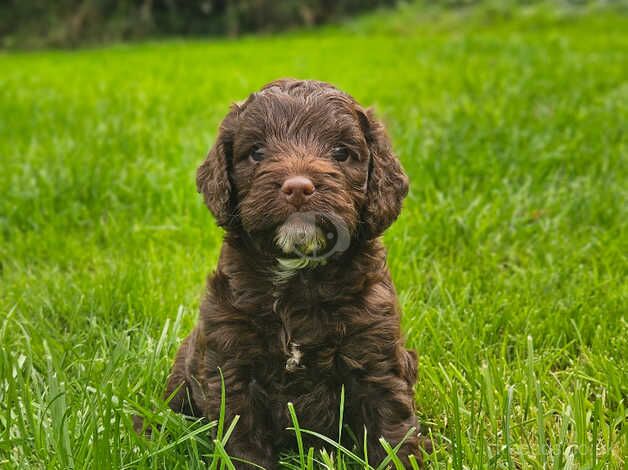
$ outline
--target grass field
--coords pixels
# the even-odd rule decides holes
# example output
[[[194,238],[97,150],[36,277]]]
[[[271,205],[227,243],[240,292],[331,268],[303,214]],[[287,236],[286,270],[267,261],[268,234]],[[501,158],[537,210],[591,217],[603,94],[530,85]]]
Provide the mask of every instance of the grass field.
[[[353,94],[361,102],[374,105],[384,119],[412,183],[401,218],[385,235],[390,264],[402,303],[407,343],[421,354],[416,400],[421,419],[439,447],[430,459],[434,468],[625,469],[628,452],[627,404],[628,388],[627,268],[628,18],[614,10],[558,10],[546,6],[503,12],[482,8],[447,13],[408,5],[397,12],[374,15],[316,31],[238,40],[169,41],[68,52],[1,53],[0,59],[0,468],[196,468],[230,462],[207,437],[210,424],[190,423],[170,413],[160,399],[176,346],[195,322],[205,276],[215,267],[221,236],[195,190],[194,173],[210,145],[227,106],[274,78],[288,76],[328,80]],[[165,427],[150,440],[134,435],[129,415],[139,412]],[[285,456],[286,468],[300,468],[299,456]],[[314,452],[314,461],[329,461],[330,456]],[[351,459],[339,458],[335,468],[343,468]]]

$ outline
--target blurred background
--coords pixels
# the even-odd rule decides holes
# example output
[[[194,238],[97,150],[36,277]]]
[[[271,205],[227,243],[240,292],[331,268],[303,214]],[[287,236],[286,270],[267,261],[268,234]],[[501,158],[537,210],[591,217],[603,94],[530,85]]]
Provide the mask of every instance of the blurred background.
[[[251,32],[273,32],[301,26],[310,27],[378,7],[392,6],[396,0],[286,0],[282,1],[268,0],[61,0],[57,1],[41,0],[11,0],[3,2],[0,13],[0,34],[5,45],[29,46],[74,46],[86,42],[100,42],[172,35],[199,36],[204,35],[225,36],[235,36]]]
[[[441,0],[407,2],[396,0],[54,0],[3,0],[0,4],[0,44],[5,47],[29,48],[46,46],[75,47],[79,45],[168,36],[225,36],[234,37],[248,33],[269,33],[341,21],[349,17],[369,10],[394,7],[408,3],[421,3],[424,8],[435,7],[467,9],[481,5],[489,16],[512,16],[517,7],[545,3],[538,0]],[[560,2],[574,7],[590,5],[622,5],[624,0],[605,0],[599,1],[573,0]]]

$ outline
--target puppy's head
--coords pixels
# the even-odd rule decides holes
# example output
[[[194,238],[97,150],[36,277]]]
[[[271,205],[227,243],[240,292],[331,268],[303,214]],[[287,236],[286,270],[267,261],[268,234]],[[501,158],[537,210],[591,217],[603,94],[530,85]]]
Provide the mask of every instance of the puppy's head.
[[[397,218],[408,189],[408,180],[394,154],[384,128],[374,117],[372,111],[363,109],[352,97],[325,82],[284,79],[272,82],[240,104],[235,104],[221,124],[216,142],[197,172],[197,186],[218,223],[228,230],[244,230],[262,247],[285,256],[323,256],[346,249],[357,237],[376,238]]]

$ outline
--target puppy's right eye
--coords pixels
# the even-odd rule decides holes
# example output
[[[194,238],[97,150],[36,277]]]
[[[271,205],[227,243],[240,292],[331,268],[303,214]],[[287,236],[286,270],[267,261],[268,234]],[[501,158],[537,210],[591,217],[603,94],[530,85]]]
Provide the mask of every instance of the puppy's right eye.
[[[259,162],[263,160],[265,156],[264,148],[258,147],[257,146],[252,148],[249,154],[249,158],[253,161],[255,162]]]
[[[349,151],[344,147],[336,147],[332,149],[332,155],[335,160],[341,162],[343,162],[347,160],[349,156]]]

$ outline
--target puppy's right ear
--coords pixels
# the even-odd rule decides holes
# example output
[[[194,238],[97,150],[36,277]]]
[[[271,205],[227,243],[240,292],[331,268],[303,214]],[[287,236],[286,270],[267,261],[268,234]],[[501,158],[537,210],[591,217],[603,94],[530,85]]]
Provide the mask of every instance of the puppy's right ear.
[[[368,240],[379,236],[397,219],[402,207],[402,202],[408,192],[408,179],[399,160],[393,152],[390,140],[382,123],[375,118],[374,113],[371,109],[364,110],[356,109],[369,148],[370,156],[370,165],[367,183],[367,200],[364,212],[364,232]]]
[[[238,114],[243,110],[239,105],[233,104],[230,112],[221,123],[217,137],[204,162],[198,167],[196,181],[198,192],[203,194],[205,203],[215,218],[219,226],[226,228],[234,224],[237,218],[236,212],[237,208],[235,189],[232,178],[233,162],[233,144]]]

